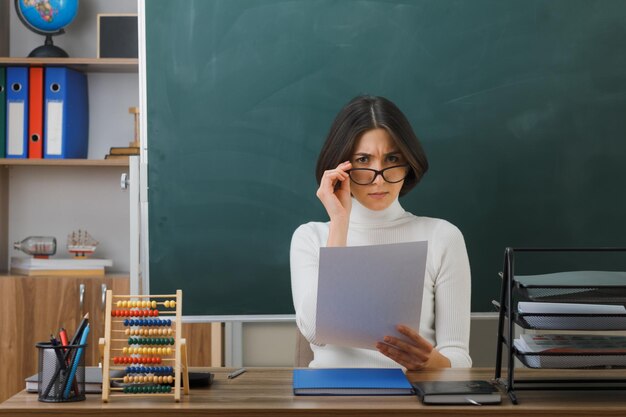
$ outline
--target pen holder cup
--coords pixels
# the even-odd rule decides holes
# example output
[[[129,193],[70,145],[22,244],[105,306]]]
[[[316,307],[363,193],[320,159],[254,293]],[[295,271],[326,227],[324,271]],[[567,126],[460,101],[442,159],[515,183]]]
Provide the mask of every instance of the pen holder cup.
[[[58,346],[48,342],[36,343],[38,350],[38,400],[44,402],[68,402],[85,400],[85,351],[87,344],[80,345]]]

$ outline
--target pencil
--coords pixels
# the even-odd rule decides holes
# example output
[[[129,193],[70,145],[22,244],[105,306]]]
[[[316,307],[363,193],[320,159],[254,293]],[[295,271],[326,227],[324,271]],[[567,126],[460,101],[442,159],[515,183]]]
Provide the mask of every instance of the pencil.
[[[70,345],[75,345],[80,341],[82,333],[88,323],[89,313],[86,313],[82,320],[71,341]]]

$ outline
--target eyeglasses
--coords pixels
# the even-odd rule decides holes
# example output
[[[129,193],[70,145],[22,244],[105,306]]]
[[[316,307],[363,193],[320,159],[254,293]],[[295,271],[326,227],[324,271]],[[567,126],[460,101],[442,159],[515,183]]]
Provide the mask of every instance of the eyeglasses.
[[[368,185],[373,183],[378,175],[381,175],[384,180],[389,183],[397,183],[405,179],[409,172],[408,167],[410,166],[406,163],[405,165],[401,165],[389,167],[382,170],[378,170],[367,168],[354,168],[347,171],[352,181],[359,185]]]

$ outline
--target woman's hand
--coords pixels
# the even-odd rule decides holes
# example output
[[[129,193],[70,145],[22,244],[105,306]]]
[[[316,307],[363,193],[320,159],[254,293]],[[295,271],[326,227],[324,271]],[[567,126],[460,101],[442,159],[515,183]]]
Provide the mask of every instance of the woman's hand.
[[[402,334],[408,338],[410,342],[404,341],[392,336],[385,336],[384,343],[380,342],[375,345],[379,352],[390,358],[410,371],[431,368],[449,368],[451,365],[449,359],[444,356],[440,353],[425,339],[417,332],[408,326],[403,325],[399,325],[395,328]]]
[[[319,187],[316,194],[324,206],[329,216],[331,221],[336,220],[349,219],[351,208],[350,179],[346,171],[352,167],[350,162],[347,161],[340,164],[334,169],[325,171],[321,179]]]
[[[350,189],[350,179],[347,171],[352,167],[351,162],[347,161],[340,164],[334,169],[325,171],[321,179],[319,187],[316,194],[324,206],[330,218],[329,233],[327,244],[328,247],[337,246],[346,246],[349,220],[352,203]]]

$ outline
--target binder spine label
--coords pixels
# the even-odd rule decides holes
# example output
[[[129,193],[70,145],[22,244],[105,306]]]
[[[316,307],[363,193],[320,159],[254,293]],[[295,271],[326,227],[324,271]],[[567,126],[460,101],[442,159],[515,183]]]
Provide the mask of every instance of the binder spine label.
[[[8,103],[7,112],[7,117],[8,123],[7,130],[8,134],[7,141],[7,154],[12,155],[21,155],[25,153],[24,144],[24,137],[25,133],[24,126],[24,119],[25,105],[24,101],[14,101]]]
[[[47,143],[47,154],[54,155],[62,155],[63,122],[63,101],[54,101],[50,100],[46,104],[47,123],[45,135]]]

